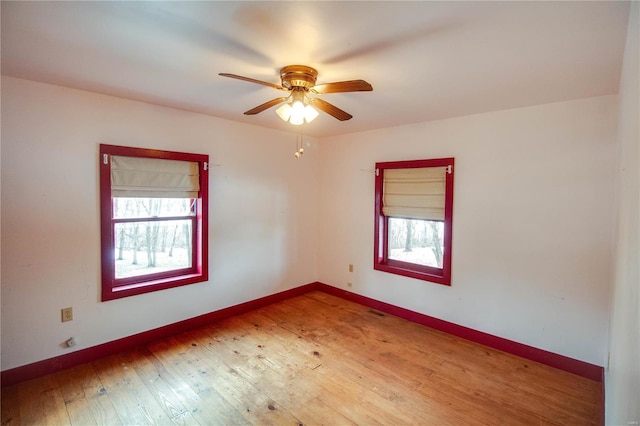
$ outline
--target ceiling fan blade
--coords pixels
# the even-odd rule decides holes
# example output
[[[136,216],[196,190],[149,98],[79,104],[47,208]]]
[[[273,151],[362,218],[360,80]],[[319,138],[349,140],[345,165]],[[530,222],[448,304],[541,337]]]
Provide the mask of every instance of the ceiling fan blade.
[[[219,73],[220,76],[232,78],[240,80],[254,83],[274,88],[279,90],[283,90],[285,91],[289,90],[280,85],[250,78],[234,74],[226,73]]]
[[[372,86],[367,82],[363,80],[349,80],[351,81],[346,81],[322,84],[314,86],[311,91],[315,93],[322,94],[344,92],[369,91],[373,90]]]
[[[309,104],[332,116],[341,121],[345,121],[351,119],[352,115],[319,98],[313,98],[309,100]]]
[[[259,113],[274,106],[287,100],[289,98],[287,97],[281,97],[279,98],[273,99],[267,102],[256,107],[245,112],[243,113],[246,115],[254,115]]]

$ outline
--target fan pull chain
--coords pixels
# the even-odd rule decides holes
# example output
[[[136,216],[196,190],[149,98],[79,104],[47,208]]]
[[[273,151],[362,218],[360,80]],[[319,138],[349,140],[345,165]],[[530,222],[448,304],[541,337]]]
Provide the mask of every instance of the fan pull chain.
[[[296,153],[295,151],[294,156],[297,160],[298,159],[304,154],[303,141],[303,130],[301,126],[299,133],[296,136]]]

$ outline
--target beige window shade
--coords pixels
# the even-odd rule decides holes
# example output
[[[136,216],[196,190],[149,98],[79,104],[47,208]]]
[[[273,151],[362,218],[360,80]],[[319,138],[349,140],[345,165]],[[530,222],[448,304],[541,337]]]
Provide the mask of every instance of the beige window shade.
[[[420,168],[385,169],[383,177],[383,214],[386,216],[413,219],[436,220],[443,221],[445,206],[445,183],[447,167],[427,167]]]
[[[111,156],[111,184],[113,197],[142,197],[165,198],[197,198],[199,190],[199,164],[195,162],[148,158],[117,156]]]

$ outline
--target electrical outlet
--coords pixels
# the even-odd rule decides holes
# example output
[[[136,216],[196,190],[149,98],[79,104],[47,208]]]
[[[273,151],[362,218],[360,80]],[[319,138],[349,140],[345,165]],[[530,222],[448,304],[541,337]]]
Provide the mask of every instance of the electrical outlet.
[[[349,272],[353,272],[353,264],[349,264]]]
[[[65,308],[61,309],[61,321],[63,322],[72,321],[73,319],[73,314],[72,307],[67,307],[69,308]]]

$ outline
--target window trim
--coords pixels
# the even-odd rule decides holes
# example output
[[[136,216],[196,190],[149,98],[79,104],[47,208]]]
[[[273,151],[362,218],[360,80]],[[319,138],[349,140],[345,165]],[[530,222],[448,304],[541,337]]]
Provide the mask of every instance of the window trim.
[[[101,238],[101,275],[102,301],[106,301],[201,282],[208,280],[208,169],[205,165],[209,163],[208,155],[100,144],[100,204]],[[113,199],[111,191],[111,155],[189,161],[200,163],[199,179],[200,183],[199,196],[196,200],[196,214],[193,219],[193,231],[195,235],[193,250],[193,267],[189,268],[147,275],[124,280],[129,282],[116,285],[115,272],[115,239],[114,224],[119,221],[113,218]],[[161,218],[166,221],[171,218]]]
[[[374,225],[374,269],[381,271],[451,286],[452,235],[453,202],[454,158],[447,158],[382,162],[376,163]],[[384,169],[435,167],[442,167],[450,166],[451,172],[446,174],[445,187],[444,247],[443,252],[443,268],[438,268],[390,259],[388,257],[388,217],[382,213],[383,185]]]

